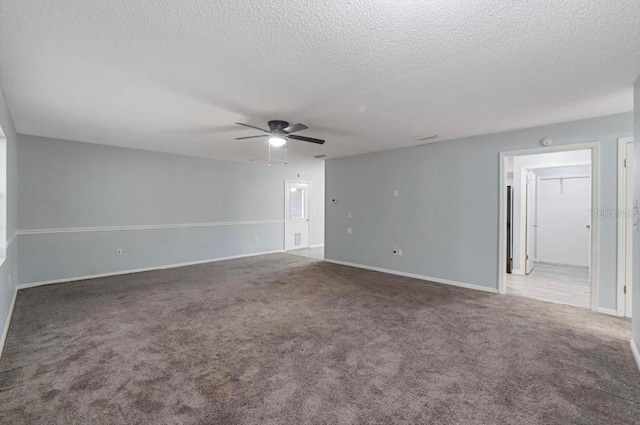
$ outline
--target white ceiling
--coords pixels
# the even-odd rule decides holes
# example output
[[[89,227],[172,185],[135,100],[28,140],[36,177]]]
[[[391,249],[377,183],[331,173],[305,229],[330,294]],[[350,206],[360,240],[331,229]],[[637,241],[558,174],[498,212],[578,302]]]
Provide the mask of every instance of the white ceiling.
[[[263,127],[270,118],[305,123],[311,128],[299,134],[328,139],[324,147],[291,140],[289,155],[300,160],[319,153],[334,157],[420,144],[415,137],[439,133],[437,141],[629,111],[633,108],[632,86],[640,71],[640,0],[556,0],[552,1],[464,0],[335,0],[300,1],[196,0],[135,1],[111,0],[0,0],[0,77],[17,130],[21,133],[206,157],[245,161],[265,155],[266,141],[236,142],[232,138],[256,133],[232,124],[238,120]]]

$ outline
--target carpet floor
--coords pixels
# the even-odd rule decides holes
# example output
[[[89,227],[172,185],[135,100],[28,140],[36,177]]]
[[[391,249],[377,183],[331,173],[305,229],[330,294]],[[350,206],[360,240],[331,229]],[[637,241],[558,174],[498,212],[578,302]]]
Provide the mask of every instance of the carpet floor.
[[[640,373],[629,350],[630,321],[577,308],[517,297],[496,295],[336,265],[286,253],[41,287],[19,291],[4,354],[0,362],[0,424],[497,424],[636,424],[640,422]]]

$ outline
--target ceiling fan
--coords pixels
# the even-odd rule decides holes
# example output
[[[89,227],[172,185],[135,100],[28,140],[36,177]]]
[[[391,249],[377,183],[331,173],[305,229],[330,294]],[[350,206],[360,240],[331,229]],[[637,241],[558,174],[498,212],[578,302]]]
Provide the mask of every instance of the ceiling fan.
[[[308,129],[306,125],[298,123],[291,125],[285,121],[273,120],[268,122],[269,130],[268,130],[244,123],[236,123],[236,124],[264,132],[265,134],[237,138],[234,140],[241,140],[255,138],[268,137],[269,144],[274,147],[279,147],[285,145],[288,139],[296,140],[318,144],[324,144],[325,140],[295,135],[293,133]]]

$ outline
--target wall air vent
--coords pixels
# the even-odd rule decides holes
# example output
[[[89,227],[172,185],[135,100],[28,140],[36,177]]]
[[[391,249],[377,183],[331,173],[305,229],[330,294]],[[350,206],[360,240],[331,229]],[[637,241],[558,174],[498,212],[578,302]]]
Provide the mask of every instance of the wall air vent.
[[[417,141],[425,141],[437,138],[439,136],[436,134],[432,134],[434,135],[431,135],[419,137],[416,138]]]

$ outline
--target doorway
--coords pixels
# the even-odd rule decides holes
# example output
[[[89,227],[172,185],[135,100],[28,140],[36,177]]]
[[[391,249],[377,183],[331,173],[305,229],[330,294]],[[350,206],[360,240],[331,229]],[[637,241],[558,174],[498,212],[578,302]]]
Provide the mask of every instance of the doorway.
[[[597,165],[599,152],[598,142],[585,144],[525,150],[501,153],[500,168],[500,227],[499,292],[581,307],[595,310],[597,305],[597,266],[595,244],[597,240],[598,224],[591,212],[598,207],[598,188],[599,178]]]
[[[310,194],[310,185],[308,182],[292,181],[286,180],[285,183],[285,191],[284,195],[285,201],[285,241],[284,246],[286,251],[308,248],[310,247],[310,210],[309,206]]]

